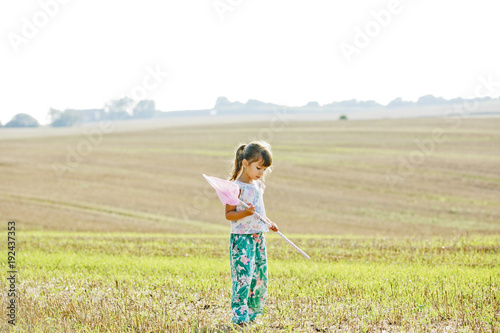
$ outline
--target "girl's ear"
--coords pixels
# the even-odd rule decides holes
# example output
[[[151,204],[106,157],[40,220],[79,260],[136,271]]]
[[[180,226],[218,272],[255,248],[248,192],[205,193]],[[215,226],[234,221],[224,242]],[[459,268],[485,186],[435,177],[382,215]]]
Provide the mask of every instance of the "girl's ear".
[[[248,167],[248,161],[245,159],[243,159],[242,162],[242,166],[247,167]]]

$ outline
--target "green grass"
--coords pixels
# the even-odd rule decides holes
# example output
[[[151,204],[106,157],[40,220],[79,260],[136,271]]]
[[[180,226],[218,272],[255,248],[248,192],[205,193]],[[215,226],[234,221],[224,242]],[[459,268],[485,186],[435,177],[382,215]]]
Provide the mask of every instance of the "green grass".
[[[269,295],[261,326],[254,327],[253,331],[337,331],[366,332],[384,329],[389,332],[414,331],[425,332],[444,331],[447,325],[457,332],[496,331],[500,325],[500,244],[500,236],[474,236],[419,238],[301,235],[287,236],[311,256],[311,260],[305,259],[275,234],[266,234],[268,246]],[[19,302],[19,321],[17,327],[23,332],[50,331],[114,332],[155,331],[202,331],[225,330],[231,317],[229,302],[230,294],[230,275],[228,255],[229,235],[201,235],[20,231],[18,235],[17,253]],[[6,282],[3,269],[0,275],[4,295]]]

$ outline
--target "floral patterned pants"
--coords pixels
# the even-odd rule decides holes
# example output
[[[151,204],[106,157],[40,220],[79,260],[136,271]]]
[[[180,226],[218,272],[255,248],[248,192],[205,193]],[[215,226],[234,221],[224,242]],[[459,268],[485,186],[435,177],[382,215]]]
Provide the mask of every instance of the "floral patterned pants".
[[[231,306],[233,315],[232,323],[241,323],[255,320],[256,316],[262,313],[267,293],[268,276],[267,271],[267,264],[266,241],[263,233],[256,233],[252,234],[231,234],[230,241],[230,255],[232,286]]]

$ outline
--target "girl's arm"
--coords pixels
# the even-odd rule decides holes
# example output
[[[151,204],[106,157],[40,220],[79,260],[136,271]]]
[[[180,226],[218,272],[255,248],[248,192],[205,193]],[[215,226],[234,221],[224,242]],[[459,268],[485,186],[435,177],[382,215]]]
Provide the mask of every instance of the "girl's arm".
[[[227,220],[235,221],[254,214],[255,212],[255,207],[251,206],[251,204],[249,204],[250,208],[245,208],[245,210],[241,211],[236,211],[236,206],[233,206],[226,204],[226,213],[225,215]]]

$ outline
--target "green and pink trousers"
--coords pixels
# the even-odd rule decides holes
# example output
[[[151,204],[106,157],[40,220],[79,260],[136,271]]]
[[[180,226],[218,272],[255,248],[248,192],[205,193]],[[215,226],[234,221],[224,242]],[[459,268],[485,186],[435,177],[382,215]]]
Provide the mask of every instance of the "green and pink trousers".
[[[263,312],[267,291],[268,280],[267,265],[266,241],[263,233],[256,233],[252,234],[231,234],[230,241],[230,256],[232,287],[231,307],[233,316],[232,323],[240,323],[254,321],[258,315]]]

